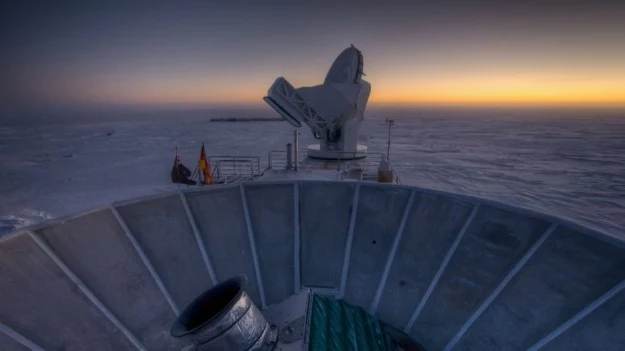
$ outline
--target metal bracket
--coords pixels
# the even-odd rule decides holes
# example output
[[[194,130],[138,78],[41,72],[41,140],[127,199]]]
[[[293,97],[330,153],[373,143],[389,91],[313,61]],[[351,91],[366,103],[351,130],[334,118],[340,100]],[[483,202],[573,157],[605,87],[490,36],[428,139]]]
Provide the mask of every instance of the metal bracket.
[[[284,343],[292,343],[299,340],[304,338],[305,331],[306,327],[306,315],[296,319],[280,330],[279,335],[279,340]]]

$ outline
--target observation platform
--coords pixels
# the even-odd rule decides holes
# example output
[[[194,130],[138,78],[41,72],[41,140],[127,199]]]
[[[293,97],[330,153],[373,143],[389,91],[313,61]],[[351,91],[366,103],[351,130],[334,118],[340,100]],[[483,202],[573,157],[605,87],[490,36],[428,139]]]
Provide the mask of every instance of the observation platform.
[[[266,164],[261,157],[251,156],[207,156],[213,168],[212,172],[214,181],[219,184],[225,184],[249,181],[305,180],[335,180],[360,181],[401,184],[399,176],[385,155],[380,153],[368,153],[366,157],[358,159],[346,155],[346,159],[321,159],[309,157],[307,151],[299,150],[297,166],[293,156],[290,165],[286,150],[271,150],[268,155]]]

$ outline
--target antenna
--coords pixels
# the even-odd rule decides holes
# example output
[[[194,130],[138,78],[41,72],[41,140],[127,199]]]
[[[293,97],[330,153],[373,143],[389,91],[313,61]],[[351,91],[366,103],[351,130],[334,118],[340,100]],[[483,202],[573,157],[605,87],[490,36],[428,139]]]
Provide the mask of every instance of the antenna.
[[[385,123],[388,124],[388,138],[387,155],[387,159],[390,163],[390,155],[391,137],[391,128],[393,124],[394,126],[395,120],[387,118],[386,117]]]
[[[364,113],[371,89],[371,85],[363,79],[363,54],[352,45],[339,54],[330,68],[323,83],[315,86],[295,88],[283,77],[278,78],[270,88],[264,100],[289,123],[299,129],[304,123],[309,127],[319,144],[308,145],[308,155],[314,158],[327,159],[356,159],[366,157],[367,147],[357,143],[359,127],[364,117]],[[353,157],[346,158],[344,154],[353,155]]]

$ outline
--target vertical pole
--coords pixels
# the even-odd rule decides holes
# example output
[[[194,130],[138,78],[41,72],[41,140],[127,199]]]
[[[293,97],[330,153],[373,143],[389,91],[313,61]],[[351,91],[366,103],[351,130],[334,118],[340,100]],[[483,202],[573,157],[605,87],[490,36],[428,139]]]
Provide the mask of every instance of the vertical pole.
[[[287,170],[291,170],[292,168],[292,156],[293,148],[291,143],[288,143],[286,149],[286,168]]]
[[[388,119],[387,117],[386,122],[388,125],[388,137],[387,156],[387,161],[391,162],[390,161],[390,155],[391,137],[391,127],[394,123],[394,120]]]
[[[298,171],[299,158],[298,152],[299,154],[299,145],[298,136],[299,134],[297,130],[295,130],[294,133],[294,170],[297,171]]]

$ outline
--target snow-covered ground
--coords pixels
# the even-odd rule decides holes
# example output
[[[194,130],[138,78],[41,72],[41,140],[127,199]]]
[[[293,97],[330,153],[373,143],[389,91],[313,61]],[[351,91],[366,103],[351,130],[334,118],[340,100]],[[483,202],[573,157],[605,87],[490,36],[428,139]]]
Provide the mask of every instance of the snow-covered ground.
[[[384,117],[395,118],[391,159],[403,183],[485,197],[558,215],[618,236],[625,235],[625,113],[551,110],[543,111],[442,111],[374,110],[368,113],[360,138],[372,151],[385,152],[387,139]],[[265,109],[260,111],[233,111],[87,112],[53,116],[42,114],[36,116],[2,119],[0,126],[0,234],[49,218],[76,213],[114,201],[175,189],[168,178],[177,145],[184,164],[194,168],[201,144],[205,141],[208,155],[259,155],[265,160],[268,150],[281,148],[292,139],[292,128],[285,122],[235,123],[209,123],[208,118],[238,115],[267,117],[275,115]],[[302,128],[301,145],[314,142],[309,131]]]

